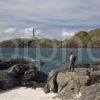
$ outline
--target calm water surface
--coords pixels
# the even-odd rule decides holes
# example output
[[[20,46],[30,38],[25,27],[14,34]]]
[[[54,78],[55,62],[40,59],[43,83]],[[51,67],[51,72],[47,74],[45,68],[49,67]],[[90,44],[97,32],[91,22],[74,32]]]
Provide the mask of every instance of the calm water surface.
[[[41,49],[37,48],[4,48],[0,49],[0,58],[19,58],[23,56],[25,57],[29,57],[37,60],[44,60],[46,62],[44,66],[41,66],[41,69],[47,72],[48,71],[52,70],[53,69],[61,69],[65,68],[65,66],[69,65],[69,56],[71,52],[74,52],[77,56],[77,63],[91,63],[96,61],[100,61],[100,48],[91,48],[93,49],[89,48],[88,49],[86,48],[76,48],[78,49],[70,48],[62,48],[64,49],[60,48],[39,48]]]

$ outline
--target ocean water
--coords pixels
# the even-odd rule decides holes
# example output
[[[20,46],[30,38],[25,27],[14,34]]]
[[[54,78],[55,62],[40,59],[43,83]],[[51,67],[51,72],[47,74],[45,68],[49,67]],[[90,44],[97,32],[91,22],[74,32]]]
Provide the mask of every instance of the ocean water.
[[[53,69],[63,69],[67,66],[68,68],[69,64],[69,57],[71,52],[75,53],[77,57],[77,62],[75,63],[90,63],[98,61],[100,61],[100,48],[87,48],[89,49],[85,48],[62,48],[64,49],[60,48],[1,48],[0,51],[0,58],[8,58],[6,59],[13,58],[20,58],[24,56],[25,57],[29,57],[38,61],[42,61],[41,60],[45,62],[46,63],[42,66],[39,66],[40,69],[46,72],[47,72]]]

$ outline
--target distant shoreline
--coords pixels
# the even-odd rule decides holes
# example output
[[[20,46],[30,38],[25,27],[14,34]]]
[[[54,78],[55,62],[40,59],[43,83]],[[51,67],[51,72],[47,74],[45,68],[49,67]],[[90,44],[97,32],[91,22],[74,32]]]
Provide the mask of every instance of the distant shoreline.
[[[69,49],[72,48],[72,49],[100,49],[100,47],[88,47],[88,48],[85,47],[40,47],[40,48],[61,48],[64,49],[64,48],[67,49],[67,48]],[[9,48],[21,48],[24,49],[24,48],[36,48],[36,47],[0,47],[0,49],[8,48],[9,49]],[[38,47],[37,47],[38,48]]]
[[[72,37],[69,39],[61,40],[61,41],[49,39],[47,38],[33,38],[35,39],[31,38],[30,39],[26,38],[19,38],[7,40],[0,42],[0,47],[3,48],[13,48],[17,47],[22,48],[26,47],[33,48],[37,47],[37,46],[41,48],[50,48],[54,47],[59,48],[100,48],[100,29],[97,29],[93,30],[89,32],[81,31],[77,33]]]

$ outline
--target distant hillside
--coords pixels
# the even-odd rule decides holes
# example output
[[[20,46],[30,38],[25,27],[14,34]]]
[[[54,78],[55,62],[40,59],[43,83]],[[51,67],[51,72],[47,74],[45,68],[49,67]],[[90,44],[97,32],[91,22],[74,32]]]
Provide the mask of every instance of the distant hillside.
[[[96,48],[100,47],[100,29],[97,29],[93,30],[87,33],[88,32],[83,31],[79,32],[74,36],[68,40],[63,41],[63,42],[62,46],[65,47],[93,47],[91,48],[96,47]]]
[[[12,47],[10,48],[17,47],[21,47],[21,48],[29,46],[27,47],[34,47],[38,46],[43,47],[52,47],[60,44],[60,42],[59,41],[55,41],[48,39],[45,38],[39,39],[38,38],[32,39],[19,38],[17,39],[13,39],[1,42],[0,41],[0,46],[1,48],[6,47]]]
[[[100,48],[100,29],[96,29],[94,30],[93,30],[89,32],[81,31],[76,34],[72,38],[64,40],[62,43],[62,41],[52,40],[46,38],[38,39],[39,38],[31,39],[27,39],[23,38],[13,39],[1,42],[0,41],[0,45],[1,49],[3,47],[12,47],[10,48],[15,47],[21,47],[21,48],[29,46],[27,47],[34,47],[38,46],[43,47],[51,47],[55,46],[60,47],[76,47],[74,48],[81,47],[87,48],[89,47],[96,48]]]

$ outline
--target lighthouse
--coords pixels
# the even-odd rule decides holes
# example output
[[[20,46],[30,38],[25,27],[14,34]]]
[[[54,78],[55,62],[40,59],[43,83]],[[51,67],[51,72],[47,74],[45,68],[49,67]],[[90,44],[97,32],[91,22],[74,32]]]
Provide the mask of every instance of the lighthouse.
[[[33,38],[35,38],[35,28],[33,28]]]

